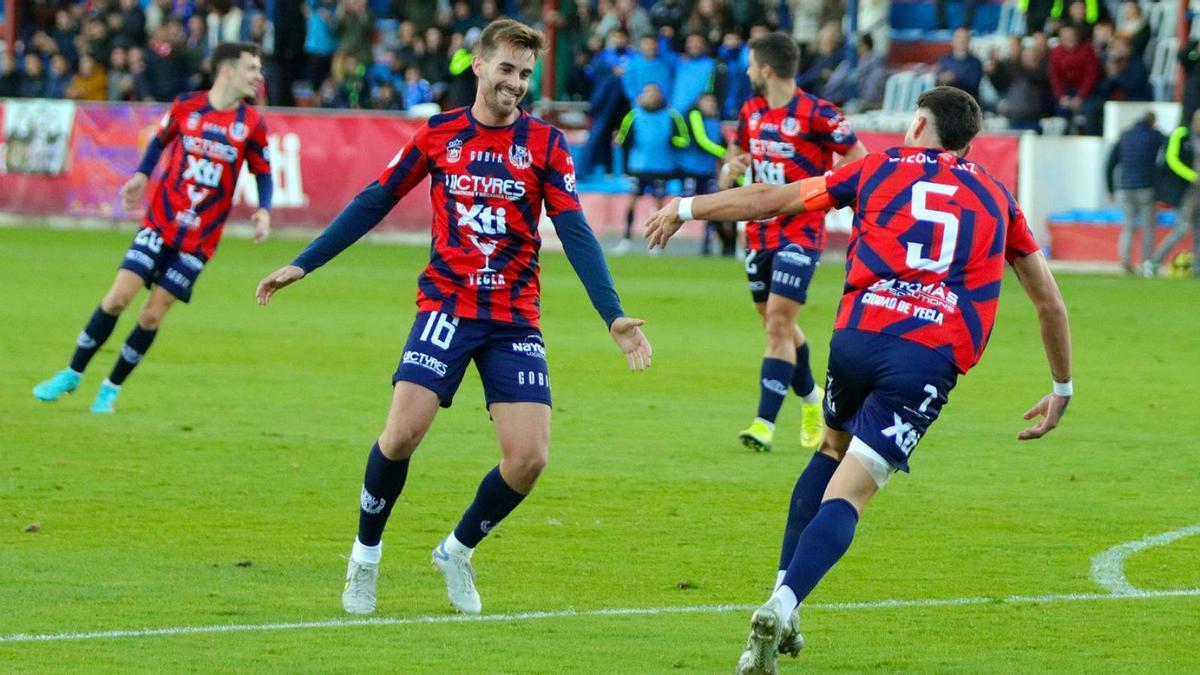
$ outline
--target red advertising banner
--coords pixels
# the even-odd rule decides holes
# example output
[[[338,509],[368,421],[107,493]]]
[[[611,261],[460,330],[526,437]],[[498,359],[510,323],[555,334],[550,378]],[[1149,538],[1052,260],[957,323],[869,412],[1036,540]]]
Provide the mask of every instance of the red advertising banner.
[[[374,180],[419,126],[421,122],[380,114],[330,114],[267,109],[266,113],[275,190],[273,208],[275,226],[324,227],[367,184]],[[132,175],[167,106],[163,105],[80,104],[77,109],[66,173],[57,177],[0,174],[0,211],[25,214],[137,220],[142,212],[128,213],[121,208],[117,194],[122,184]],[[431,222],[426,182],[380,225],[380,229],[425,231]],[[244,166],[234,194],[233,221],[244,220],[258,203],[256,184]],[[3,102],[0,102],[0,126],[3,122]]]

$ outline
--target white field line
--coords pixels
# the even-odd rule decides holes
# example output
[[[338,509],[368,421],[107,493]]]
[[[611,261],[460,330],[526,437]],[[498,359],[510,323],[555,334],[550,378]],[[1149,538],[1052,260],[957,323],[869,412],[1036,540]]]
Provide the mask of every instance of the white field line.
[[[1132,595],[1141,592],[1127,581],[1124,571],[1125,560],[1130,556],[1145,549],[1167,545],[1185,537],[1200,534],[1200,523],[1194,525],[1169,532],[1151,536],[1135,541],[1123,543],[1105,550],[1092,559],[1091,570],[1091,579],[1111,593],[1119,595]]]
[[[710,614],[753,611],[758,605],[702,605],[696,606],[646,608],[623,608],[577,611],[568,610],[489,615],[474,617],[459,615],[408,617],[386,617],[359,619],[338,619],[304,622],[167,627],[151,629],[35,634],[13,634],[0,636],[0,644],[189,635],[224,633],[241,633],[298,630],[311,630],[360,626],[380,626],[522,621],[544,619],[559,619],[579,617],[652,616],[679,614]],[[804,605],[809,611],[837,611],[888,608],[932,607],[993,604],[1043,604],[1098,600],[1125,600],[1182,597],[1200,597],[1200,588],[1168,591],[1136,591],[1124,594],[1090,593],[1036,595],[1015,595],[995,598],[983,597],[897,600],[816,604]]]

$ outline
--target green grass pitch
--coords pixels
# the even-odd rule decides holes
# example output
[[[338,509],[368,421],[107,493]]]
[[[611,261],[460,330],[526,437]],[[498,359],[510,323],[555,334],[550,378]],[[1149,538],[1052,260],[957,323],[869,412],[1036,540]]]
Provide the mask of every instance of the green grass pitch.
[[[115,417],[92,416],[86,409],[134,320],[128,312],[73,396],[47,406],[32,399],[31,386],[65,364],[79,331],[112,277],[130,233],[0,229],[0,662],[2,672],[522,672],[641,673],[731,671],[745,638],[750,610],[770,594],[788,494],[808,455],[798,447],[799,401],[791,397],[782,412],[776,452],[755,455],[739,447],[734,436],[754,415],[763,340],[738,260],[635,256],[610,260],[627,313],[644,319],[656,353],[651,371],[631,375],[561,253],[544,255],[544,327],[556,398],[550,464],[533,496],[481,546],[475,558],[486,615],[551,614],[484,621],[454,621],[428,551],[455,522],[498,453],[473,368],[451,409],[443,411],[414,460],[409,482],[385,535],[378,616],[397,622],[34,641],[14,635],[343,621],[339,598],[366,453],[384,421],[393,370],[414,313],[415,278],[428,254],[424,247],[360,244],[262,309],[253,302],[255,282],[298,252],[302,241],[226,242],[198,283],[194,303],[174,309],[148,357],[126,384]],[[1193,672],[1200,660],[1200,597],[1194,594],[1111,599],[1088,577],[1092,558],[1109,547],[1200,524],[1198,288],[1190,282],[1060,274],[1073,323],[1077,395],[1063,426],[1044,441],[1020,445],[1021,414],[1050,388],[1034,313],[1010,274],[984,363],[953,390],[950,403],[913,458],[914,474],[896,478],[868,508],[849,554],[816,591],[801,618],[809,645],[799,660],[781,659],[781,671]],[[1129,583],[1144,592],[1200,588],[1200,535],[1132,554],[1124,566]],[[802,317],[820,378],[841,280],[839,264],[820,268]],[[879,606],[880,601],[984,598],[971,604]]]

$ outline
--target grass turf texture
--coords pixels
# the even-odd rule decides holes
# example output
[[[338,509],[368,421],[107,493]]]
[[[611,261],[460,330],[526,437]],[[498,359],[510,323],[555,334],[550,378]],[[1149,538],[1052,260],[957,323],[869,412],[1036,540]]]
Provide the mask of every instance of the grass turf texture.
[[[252,302],[255,283],[300,250],[302,243],[227,241],[198,283],[195,301],[172,311],[148,357],[126,384],[115,417],[90,415],[86,409],[134,321],[128,310],[74,395],[49,406],[33,400],[29,387],[66,363],[78,333],[112,277],[130,234],[0,228],[0,286],[6,290],[0,324],[0,635],[339,619],[344,558],[354,536],[363,460],[386,415],[391,375],[413,317],[414,280],[427,254],[424,248],[361,244],[262,308]],[[763,337],[737,260],[632,257],[610,260],[627,312],[644,319],[656,353],[651,371],[630,375],[561,253],[544,256],[544,326],[555,396],[551,462],[533,496],[481,546],[475,558],[485,613],[759,604],[771,591],[788,494],[809,454],[798,449],[799,399],[784,404],[774,453],[751,454],[734,437],[754,414]],[[1200,457],[1191,446],[1200,429],[1195,413],[1197,284],[1064,274],[1059,276],[1073,318],[1077,394],[1063,427],[1041,442],[1019,445],[1020,414],[1050,388],[1032,308],[1010,275],[984,362],[952,391],[950,404],[914,457],[914,474],[897,478],[868,508],[849,554],[809,599],[811,603],[1101,592],[1088,578],[1091,556],[1115,544],[1195,524]],[[591,616],[499,622],[371,626],[0,645],[3,671],[220,671],[361,672],[364,668],[449,672],[727,672],[741,651],[750,613]],[[799,661],[781,660],[782,670],[1183,671],[1200,662],[1200,597],[928,607],[806,610],[802,618],[809,646]],[[429,550],[456,521],[498,453],[473,368],[451,409],[442,412],[414,460],[409,482],[386,533],[378,617],[448,616],[442,578],[429,566]],[[1126,567],[1131,584],[1146,591],[1200,587],[1196,537],[1134,555]],[[802,317],[820,381],[842,272],[832,263],[819,269]]]

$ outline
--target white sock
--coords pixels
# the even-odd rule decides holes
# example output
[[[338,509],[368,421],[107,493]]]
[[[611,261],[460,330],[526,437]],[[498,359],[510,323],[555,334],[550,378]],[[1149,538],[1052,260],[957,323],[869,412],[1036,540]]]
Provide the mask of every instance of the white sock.
[[[444,540],[443,545],[446,552],[453,555],[470,558],[474,552],[474,548],[467,547],[463,544],[455,537],[452,531]]]
[[[786,570],[778,570],[777,576],[773,590],[773,592],[778,590],[783,583],[783,581],[786,575]]]
[[[80,377],[82,377],[83,373],[82,371],[76,371],[72,368],[68,367],[67,370],[72,373]]]
[[[382,553],[382,542],[372,546],[367,546],[361,543],[356,537],[354,544],[352,548],[351,559],[361,564],[373,564],[378,565],[381,559]]]
[[[785,585],[780,585],[772,595],[772,599],[779,599],[783,617],[785,621],[789,618],[798,605],[797,599],[791,588]]]
[[[773,433],[775,429],[775,423],[764,419],[760,417],[756,417],[756,421],[763,422],[772,433]]]
[[[108,378],[105,378],[105,379],[102,384],[106,386],[114,388],[119,390],[121,386],[122,385],[117,385],[112,383]]]
[[[810,405],[815,405],[820,403],[822,398],[820,389],[814,385],[813,390],[807,394],[801,396],[803,403]]]

